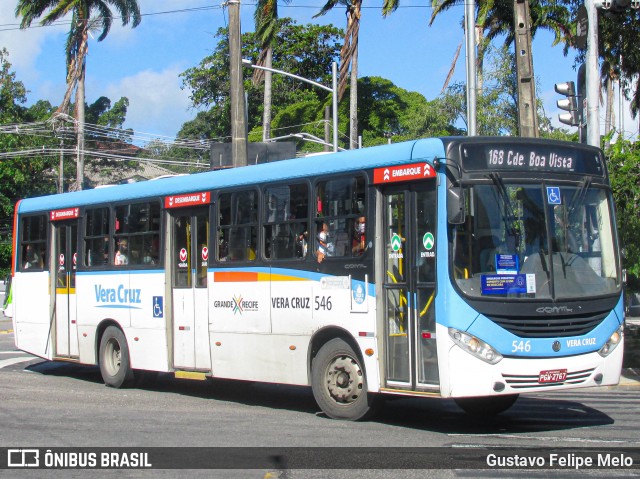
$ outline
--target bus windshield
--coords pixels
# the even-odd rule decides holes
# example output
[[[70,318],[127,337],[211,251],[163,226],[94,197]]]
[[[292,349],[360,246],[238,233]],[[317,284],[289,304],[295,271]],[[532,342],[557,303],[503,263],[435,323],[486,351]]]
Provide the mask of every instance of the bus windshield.
[[[505,181],[494,172],[491,176],[492,184],[465,186],[466,216],[464,223],[452,227],[452,272],[455,282],[464,294],[473,297],[501,299],[507,298],[558,299],[567,300],[619,293],[620,277],[615,252],[615,240],[612,222],[612,202],[607,190],[592,186],[588,179],[573,186],[546,184],[519,184]]]

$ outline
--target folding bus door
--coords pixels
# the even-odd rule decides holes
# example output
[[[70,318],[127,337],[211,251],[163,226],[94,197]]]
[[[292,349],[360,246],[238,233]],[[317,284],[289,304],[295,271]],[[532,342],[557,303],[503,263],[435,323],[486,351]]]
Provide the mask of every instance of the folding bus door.
[[[439,383],[435,325],[436,209],[435,180],[383,188],[383,217],[385,250],[384,255],[385,280],[383,284],[386,319],[385,363],[387,387],[415,390],[437,388]]]
[[[171,238],[171,254],[173,321],[173,337],[174,367],[179,369],[200,370],[210,370],[211,366],[208,323],[208,280],[207,276],[209,233],[209,207],[200,208],[176,209],[170,213],[172,227]]]
[[[76,293],[77,242],[78,230],[78,220],[63,221],[54,223],[55,273],[56,286],[55,309],[55,356],[60,357],[79,357],[77,330]]]

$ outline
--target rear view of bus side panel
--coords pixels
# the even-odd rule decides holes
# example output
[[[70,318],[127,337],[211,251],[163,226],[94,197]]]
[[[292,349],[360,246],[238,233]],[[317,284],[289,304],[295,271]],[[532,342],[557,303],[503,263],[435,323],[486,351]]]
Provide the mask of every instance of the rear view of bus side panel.
[[[164,306],[164,274],[162,271],[115,271],[87,272],[78,275],[77,285],[78,311],[83,311],[78,316],[78,338],[81,363],[96,364],[99,359],[99,333],[104,323],[117,324],[127,339],[132,368],[164,371],[168,371],[166,328]]]
[[[13,327],[15,335],[15,343],[17,348],[24,351],[46,359],[52,359],[51,337],[49,333],[50,325],[49,319],[50,301],[49,287],[50,281],[48,272],[25,273],[17,272],[13,278],[12,283],[13,309]]]
[[[14,275],[12,281],[13,327],[15,334],[15,341],[16,347],[26,352],[48,359],[52,359],[52,352],[50,330],[50,304],[51,296],[50,292],[51,284],[49,272],[49,256],[47,252],[48,226],[47,217],[43,215],[20,216],[16,214],[14,237]],[[20,202],[15,207],[19,212]]]

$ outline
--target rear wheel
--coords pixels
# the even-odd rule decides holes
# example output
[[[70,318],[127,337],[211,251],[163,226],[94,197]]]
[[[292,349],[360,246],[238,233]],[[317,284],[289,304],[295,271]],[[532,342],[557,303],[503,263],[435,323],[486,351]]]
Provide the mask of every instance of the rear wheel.
[[[496,415],[505,411],[511,407],[515,403],[519,396],[517,393],[512,395],[480,397],[456,398],[455,401],[459,407],[469,414],[477,416],[491,416]]]
[[[127,342],[123,332],[118,328],[114,326],[108,326],[104,332],[100,344],[100,368],[101,374],[106,385],[110,387],[119,388],[130,386],[134,380],[134,374],[130,365],[129,352]]]
[[[376,398],[368,394],[365,374],[360,360],[351,347],[344,340],[336,338],[323,345],[312,363],[312,389],[316,401],[324,413],[328,416],[335,419],[357,420],[372,415],[375,411]]]

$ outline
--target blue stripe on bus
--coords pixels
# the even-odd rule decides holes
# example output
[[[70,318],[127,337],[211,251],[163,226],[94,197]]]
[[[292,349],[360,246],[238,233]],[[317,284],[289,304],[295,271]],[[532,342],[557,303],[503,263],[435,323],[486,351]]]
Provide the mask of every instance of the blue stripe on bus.
[[[351,150],[338,153],[287,160],[238,168],[233,168],[115,186],[26,199],[20,202],[18,209],[20,214],[47,211],[69,207],[127,201],[199,191],[204,191],[263,183],[310,178],[317,176],[407,163],[414,161],[431,161],[445,156],[444,145],[440,138],[418,140],[375,147]]]
[[[208,273],[225,272],[245,272],[254,273],[275,274],[303,279],[318,282],[324,277],[334,277],[334,276],[316,272],[286,268],[254,267],[238,267],[236,268],[209,268]],[[78,271],[75,276],[115,275],[138,274],[165,274],[165,270],[100,270],[98,271]],[[359,284],[367,289],[367,295],[371,297],[376,297],[375,283],[370,282],[367,284],[363,281],[351,279],[354,284]]]

